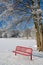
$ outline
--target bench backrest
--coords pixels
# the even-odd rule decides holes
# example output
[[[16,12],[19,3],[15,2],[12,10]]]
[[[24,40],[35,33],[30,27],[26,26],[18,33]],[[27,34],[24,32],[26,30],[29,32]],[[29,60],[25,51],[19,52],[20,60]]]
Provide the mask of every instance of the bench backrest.
[[[32,48],[23,47],[21,46],[17,46],[16,49],[16,51],[18,51],[26,53],[30,53],[31,55],[32,51]]]

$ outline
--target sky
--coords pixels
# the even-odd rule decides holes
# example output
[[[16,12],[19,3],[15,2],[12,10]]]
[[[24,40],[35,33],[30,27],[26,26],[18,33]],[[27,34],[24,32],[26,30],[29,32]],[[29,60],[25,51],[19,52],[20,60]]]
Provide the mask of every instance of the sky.
[[[17,20],[16,14],[14,15],[14,17],[10,15],[7,17],[7,20],[5,16],[2,16],[2,19],[0,19],[0,28],[3,28],[3,27],[6,28],[8,26],[8,23],[11,23],[12,19],[15,18],[15,20]],[[25,28],[32,28],[32,26],[34,25],[34,21],[31,18],[28,24],[26,24],[26,21],[24,19],[23,22],[20,25],[16,26],[16,29],[21,29],[21,30],[24,30]],[[40,0],[40,9],[43,10],[43,0]],[[12,26],[11,29],[15,29],[14,23]],[[0,3],[0,5],[5,6],[5,4]],[[22,4],[19,5],[19,7],[23,7],[23,5]],[[28,12],[28,9],[25,10]],[[28,15],[26,14],[26,16],[29,16],[29,14]],[[19,19],[21,16],[18,17]],[[26,0],[23,1],[26,2]],[[13,3],[10,1],[10,3]],[[25,25],[27,26],[25,27]],[[1,13],[2,11],[0,12]],[[43,13],[42,16],[43,16]],[[6,7],[5,8],[6,9]],[[22,0],[21,0],[22,1]],[[1,9],[0,9],[1,10]],[[4,10],[3,10],[4,11]],[[4,20],[5,19],[5,20]],[[43,20],[42,20],[43,21]],[[6,22],[7,22],[7,23]]]

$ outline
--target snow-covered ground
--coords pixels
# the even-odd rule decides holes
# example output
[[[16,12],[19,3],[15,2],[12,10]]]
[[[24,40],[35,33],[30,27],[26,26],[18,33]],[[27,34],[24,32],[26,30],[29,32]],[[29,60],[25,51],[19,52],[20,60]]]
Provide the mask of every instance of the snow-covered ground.
[[[22,46],[30,47],[35,48],[36,44],[36,40],[31,39],[27,39],[17,38],[1,38],[0,41],[0,51],[10,51],[16,48],[17,45]]]
[[[43,52],[38,52],[36,46],[36,40],[30,39],[23,39],[19,38],[21,39],[17,38],[12,38],[8,39],[10,38],[5,39],[7,38],[2,39],[4,38],[0,39],[0,65],[27,65],[25,64],[30,65],[43,65]],[[16,57],[14,54],[13,52],[12,54],[12,50],[16,50],[15,49],[17,45],[22,46],[31,47],[33,50],[33,56],[32,54],[33,57],[32,62],[28,56],[19,55],[19,53]]]

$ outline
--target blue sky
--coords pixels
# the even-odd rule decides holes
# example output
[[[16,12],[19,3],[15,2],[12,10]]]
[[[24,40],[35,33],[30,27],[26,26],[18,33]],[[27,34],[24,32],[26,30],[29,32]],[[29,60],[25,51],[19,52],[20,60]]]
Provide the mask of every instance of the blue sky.
[[[27,25],[25,19],[19,26],[15,27],[18,28],[22,30],[26,29],[25,28],[25,23],[27,28],[31,28],[34,24],[34,22],[31,18],[28,24]],[[7,21],[3,15],[2,18],[0,21],[0,28],[1,28],[5,25],[6,28],[8,24],[8,23],[12,21],[13,17],[12,16],[8,16],[7,19]],[[40,7],[43,11],[43,0],[40,0]],[[15,29],[14,23],[11,29]],[[22,3],[21,5],[20,3],[19,7],[23,7]],[[26,9],[27,12],[30,10]],[[6,5],[0,4],[3,6],[4,6]],[[29,16],[29,14],[27,14],[25,15]],[[11,0],[10,0],[10,2],[11,4]],[[26,0],[23,1],[26,2]],[[4,17],[5,20],[3,20]],[[20,18],[20,17],[19,16],[19,18]],[[6,22],[7,22],[7,23],[6,24]]]
[[[43,11],[43,0],[40,0],[40,7]]]

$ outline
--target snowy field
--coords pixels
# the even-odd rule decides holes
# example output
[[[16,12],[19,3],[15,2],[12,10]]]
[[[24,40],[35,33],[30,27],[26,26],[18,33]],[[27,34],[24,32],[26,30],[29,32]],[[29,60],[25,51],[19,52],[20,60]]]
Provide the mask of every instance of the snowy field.
[[[27,65],[25,64],[30,65],[43,65],[43,52],[38,52],[36,46],[36,40],[30,39],[21,39],[17,38],[19,39],[15,38],[11,39],[12,38],[8,39],[10,38],[5,39],[7,38],[3,39],[4,38],[0,39],[0,65]],[[12,52],[12,50],[14,50],[15,49],[17,45],[22,46],[31,47],[33,50],[33,57],[32,62],[28,56],[19,55],[19,53],[16,57]]]
[[[35,49],[36,44],[36,40],[31,39],[27,39],[17,38],[1,38],[0,41],[0,51],[10,51],[15,49],[17,45],[18,47],[18,45],[21,46],[31,47]]]

